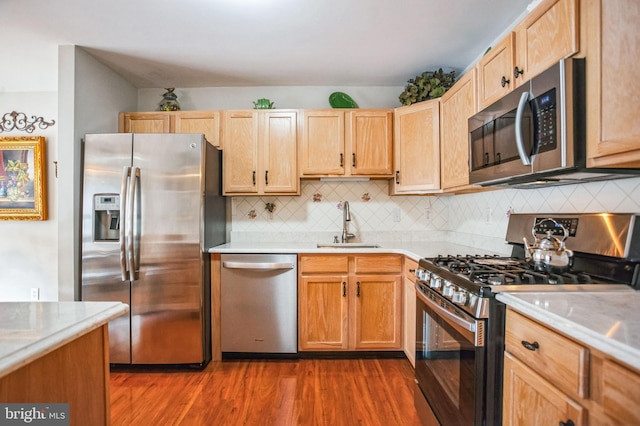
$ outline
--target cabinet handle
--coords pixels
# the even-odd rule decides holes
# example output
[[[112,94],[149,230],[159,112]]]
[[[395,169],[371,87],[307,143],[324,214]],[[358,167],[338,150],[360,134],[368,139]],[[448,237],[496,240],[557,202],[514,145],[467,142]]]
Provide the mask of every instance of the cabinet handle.
[[[415,271],[415,269],[409,269],[409,272],[414,273]]]
[[[340,167],[343,167],[344,163],[344,158],[343,153],[340,153]]]
[[[507,77],[503,76],[502,75],[501,84],[503,88],[508,84],[510,83],[510,80],[509,80],[505,78]]]
[[[352,167],[356,167],[356,154],[354,153],[352,153]]]
[[[268,185],[269,184],[268,177],[268,171],[269,170],[265,171],[265,185]]]
[[[565,422],[561,421],[559,422],[559,426],[575,426],[575,423],[570,419]]]
[[[357,289],[356,296],[359,297],[360,297],[360,283],[358,280],[357,285]]]
[[[486,167],[489,163],[489,153],[487,152],[484,153],[485,160],[484,164]]]
[[[253,171],[252,174],[252,181],[254,187],[256,184],[256,171]]]
[[[499,151],[495,156],[496,156],[496,161],[499,165],[501,162],[501,155]]]
[[[524,71],[524,70],[518,68],[520,67],[516,66],[514,69],[514,73],[513,74],[515,79],[516,79],[525,72]]]
[[[400,183],[399,174],[400,173],[398,169],[395,173],[395,183],[398,184]]]
[[[523,340],[521,343],[525,348],[531,351],[534,351],[538,349],[539,347],[539,346],[538,342],[535,342],[531,343]]]
[[[342,283],[343,287],[343,292],[342,296],[345,297],[347,296],[346,287],[346,282],[344,282]]]

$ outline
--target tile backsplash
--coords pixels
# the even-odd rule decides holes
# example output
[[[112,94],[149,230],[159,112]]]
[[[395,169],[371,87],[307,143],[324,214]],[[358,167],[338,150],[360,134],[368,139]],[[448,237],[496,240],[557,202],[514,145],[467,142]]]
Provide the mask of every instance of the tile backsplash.
[[[378,180],[350,182],[301,181],[301,196],[259,197],[235,197],[231,199],[231,241],[246,242],[330,242],[342,232],[342,201],[349,201],[351,214],[350,232],[357,234],[356,242],[403,241],[429,241],[446,239],[462,244],[508,254],[509,249],[504,242],[509,213],[578,213],[593,212],[640,213],[640,177],[626,179],[534,189],[501,189],[472,194],[428,196],[388,196],[388,181]],[[271,214],[264,206],[271,202],[275,206]]]

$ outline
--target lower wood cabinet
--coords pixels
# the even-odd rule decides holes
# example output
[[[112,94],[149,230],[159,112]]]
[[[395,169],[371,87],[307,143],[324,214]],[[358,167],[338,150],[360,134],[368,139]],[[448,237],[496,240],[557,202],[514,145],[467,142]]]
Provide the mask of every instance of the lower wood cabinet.
[[[415,367],[416,337],[416,293],[415,286],[416,280],[415,271],[418,267],[418,263],[411,259],[405,257],[404,263],[403,292],[403,348],[404,352],[411,364]]]
[[[640,372],[625,366],[599,351],[554,330],[509,308],[506,317],[504,373],[503,420],[504,425],[635,425],[640,424],[640,413],[637,408],[640,404]]]
[[[299,321],[298,331],[299,335],[298,344],[301,351],[380,350],[400,350],[402,346],[402,255],[330,255],[310,255],[299,255],[298,303]]]

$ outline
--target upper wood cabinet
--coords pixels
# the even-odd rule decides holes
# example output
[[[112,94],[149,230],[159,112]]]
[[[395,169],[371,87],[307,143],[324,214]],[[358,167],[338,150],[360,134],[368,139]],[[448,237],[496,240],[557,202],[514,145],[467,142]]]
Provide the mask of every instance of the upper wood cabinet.
[[[515,57],[514,52],[515,37],[514,33],[509,33],[506,37],[492,47],[480,60],[476,66],[477,70],[478,86],[478,104],[480,110],[490,105],[501,98],[512,90],[514,86],[513,73]]]
[[[588,167],[640,167],[640,121],[638,117],[638,105],[640,105],[640,70],[638,66],[640,39],[640,33],[637,28],[640,17],[640,3],[636,0],[586,0],[582,11],[585,22],[583,26],[582,37],[586,42],[583,50],[586,54],[587,94],[587,147]]]
[[[578,51],[579,45],[579,27],[578,23],[579,15],[579,0],[544,0],[515,27],[515,47],[516,57],[512,75],[515,80],[516,87],[522,83],[541,73],[559,61],[572,55]]]
[[[440,192],[440,154],[439,99],[434,99],[395,109],[394,120],[394,164],[395,176],[390,185],[390,194],[415,194]]]
[[[440,150],[441,188],[445,191],[455,189],[466,188],[469,184],[469,141],[468,118],[477,112],[476,69],[473,68],[458,80],[440,99],[441,118],[440,137]]]
[[[119,132],[132,133],[185,133],[204,134],[207,141],[216,147],[220,147],[220,111],[176,111],[174,112],[123,112],[119,114]]]
[[[574,54],[579,50],[578,0],[544,0],[515,27],[513,31],[495,45],[477,64],[479,109],[483,109],[498,100],[519,85],[544,71],[557,62]]]
[[[297,173],[297,112],[284,110],[270,111],[239,110],[235,111],[224,111],[223,118],[222,143],[224,147],[223,164],[223,192],[227,195],[299,194],[299,177]]]
[[[389,109],[372,110],[366,109],[350,110],[333,109],[329,110],[305,110],[301,112],[301,140],[300,173],[302,177],[347,176],[391,177],[392,173],[393,131],[393,110]]]

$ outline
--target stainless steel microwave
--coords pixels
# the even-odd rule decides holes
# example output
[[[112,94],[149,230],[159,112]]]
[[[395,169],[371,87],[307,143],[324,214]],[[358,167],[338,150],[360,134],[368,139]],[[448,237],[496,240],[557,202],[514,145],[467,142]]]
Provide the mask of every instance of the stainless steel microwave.
[[[586,108],[585,59],[568,59],[559,62],[543,73],[535,77],[469,119],[470,183],[491,186],[538,187],[626,177],[640,173],[640,169],[598,169],[586,167]]]

